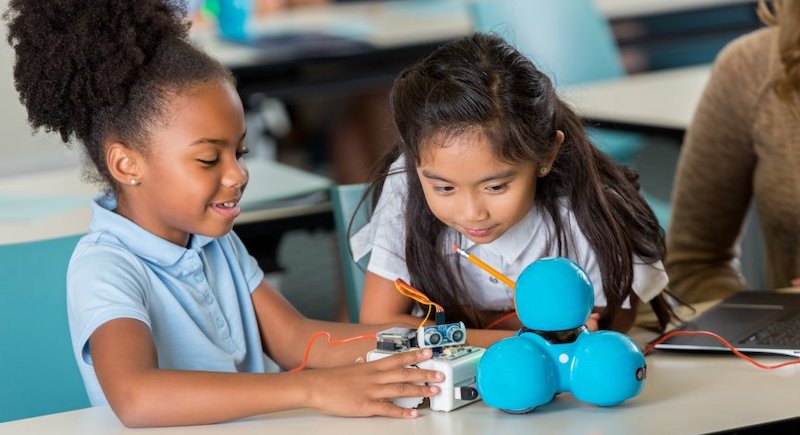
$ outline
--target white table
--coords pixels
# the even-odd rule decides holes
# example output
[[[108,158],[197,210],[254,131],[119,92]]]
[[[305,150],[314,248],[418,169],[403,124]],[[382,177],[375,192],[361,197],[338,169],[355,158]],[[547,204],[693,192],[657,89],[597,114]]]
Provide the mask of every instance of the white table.
[[[800,417],[800,367],[792,366],[773,371],[762,371],[731,355],[703,356],[657,352],[648,357],[648,377],[643,392],[638,396],[616,407],[601,408],[575,401],[569,394],[562,394],[552,402],[527,415],[512,415],[490,408],[479,402],[449,413],[442,413],[423,409],[420,418],[413,420],[398,420],[383,418],[349,418],[331,417],[309,410],[301,410],[277,413],[217,425],[139,430],[125,429],[107,407],[92,408],[0,424],[0,435],[24,434],[101,435],[130,433],[167,434],[325,434],[404,435],[422,433],[439,435],[500,434],[593,434],[597,435],[680,434],[706,433]],[[786,361],[773,358],[760,361]]]
[[[576,85],[559,90],[560,94],[583,119],[631,130],[656,131],[682,135],[689,125],[704,88],[710,76],[711,65],[700,65],[631,75],[612,80]]]
[[[9,209],[0,211],[0,245],[76,235],[87,232],[90,220],[90,204],[97,191],[96,187],[81,180],[81,167],[69,167],[61,169],[38,172],[23,175],[0,178],[0,205]],[[241,203],[243,212],[236,221],[237,225],[254,223],[330,211],[331,207],[326,192],[333,182],[324,177],[296,169],[274,161],[253,160],[247,162],[250,173],[250,179]],[[12,215],[15,208],[21,211],[17,217]]]

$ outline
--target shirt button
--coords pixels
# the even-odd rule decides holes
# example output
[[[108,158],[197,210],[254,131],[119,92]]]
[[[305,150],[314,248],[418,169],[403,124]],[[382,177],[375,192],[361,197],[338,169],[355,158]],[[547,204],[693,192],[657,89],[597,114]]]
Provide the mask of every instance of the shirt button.
[[[196,276],[195,274],[195,280],[198,282],[202,282],[203,280],[203,276],[201,274],[197,274]]]
[[[209,305],[213,304],[214,303],[214,299],[208,294],[206,294],[205,297],[205,302]]]
[[[222,318],[218,317],[216,319],[216,325],[219,329],[223,328],[224,324],[224,322]]]
[[[499,282],[499,280],[493,276],[491,276],[490,275],[489,280],[492,284],[498,284]]]

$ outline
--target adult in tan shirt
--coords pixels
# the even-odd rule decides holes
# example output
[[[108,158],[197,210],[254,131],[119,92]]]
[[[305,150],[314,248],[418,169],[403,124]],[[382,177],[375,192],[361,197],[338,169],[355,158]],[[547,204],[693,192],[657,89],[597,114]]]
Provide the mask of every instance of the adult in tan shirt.
[[[666,265],[672,290],[689,302],[718,298],[748,288],[735,261],[738,255],[738,240],[751,198],[755,200],[765,244],[767,288],[787,287],[800,273],[800,99],[797,92],[800,84],[800,1],[776,0],[772,11],[761,2],[758,13],[768,26],[732,41],[719,55],[684,142],[678,167],[673,195],[673,214],[668,235]]]

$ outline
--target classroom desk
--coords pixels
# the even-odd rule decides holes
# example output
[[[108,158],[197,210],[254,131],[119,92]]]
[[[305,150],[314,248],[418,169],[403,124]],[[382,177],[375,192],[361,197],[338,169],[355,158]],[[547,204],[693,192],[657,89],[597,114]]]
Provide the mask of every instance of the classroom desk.
[[[612,128],[662,134],[681,138],[689,125],[704,88],[710,76],[711,69],[710,64],[629,75],[612,80],[575,85],[559,90],[559,93],[584,120]]]
[[[96,187],[81,180],[81,167],[72,167],[61,169],[0,178],[0,244],[18,243],[81,234],[88,230],[90,219],[90,204],[97,191]],[[241,203],[242,213],[236,221],[237,233],[240,227],[245,231],[266,231],[279,232],[291,227],[295,228],[308,226],[310,220],[317,220],[320,225],[332,227],[331,205],[326,194],[333,181],[323,177],[302,171],[274,161],[252,160],[247,162],[250,173],[250,179]]]
[[[197,44],[232,70],[237,79],[237,85],[246,105],[250,94],[263,93],[276,98],[288,98],[325,92],[349,93],[355,90],[391,84],[402,68],[420,59],[442,43],[471,32],[472,22],[464,1],[398,1],[333,3],[289,9],[270,16],[252,20],[248,25],[248,32],[255,37],[278,37],[295,35],[299,38],[288,38],[283,42],[274,42],[268,45],[249,45],[221,40],[213,26],[198,27],[192,31],[192,38]],[[330,44],[321,39],[320,48],[297,40],[308,35],[325,35],[352,41],[352,45]]]
[[[140,430],[125,429],[107,407],[92,408],[9,422],[0,424],[0,435],[13,435],[29,433],[57,433],[61,435],[99,435],[139,433],[177,435],[182,434],[324,434],[404,435],[422,433],[439,435],[556,434],[632,435],[645,434],[694,434],[715,432],[785,420],[783,428],[798,428],[800,421],[792,421],[800,416],[800,366],[791,366],[773,371],[764,371],[730,355],[706,356],[671,353],[658,351],[648,356],[648,377],[642,394],[615,407],[601,408],[575,401],[570,394],[562,394],[548,404],[527,415],[511,415],[488,407],[478,402],[448,413],[421,410],[421,417],[414,420],[399,420],[384,418],[344,418],[327,416],[311,410],[300,410],[270,414],[216,425]],[[759,358],[763,362],[786,361],[778,358]]]
[[[709,9],[738,4],[754,3],[754,0],[650,0],[646,1],[636,0],[594,0],[595,4],[602,14],[610,20],[635,16],[640,16],[655,15],[669,13],[675,13],[688,10]]]

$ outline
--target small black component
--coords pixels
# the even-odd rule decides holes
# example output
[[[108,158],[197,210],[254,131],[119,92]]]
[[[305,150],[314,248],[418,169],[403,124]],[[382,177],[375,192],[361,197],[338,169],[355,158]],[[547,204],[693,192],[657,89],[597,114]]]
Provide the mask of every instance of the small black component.
[[[377,344],[376,349],[381,351],[392,352],[400,350],[397,345],[396,343],[390,342],[377,342]]]
[[[474,387],[468,386],[460,387],[460,400],[474,400],[478,398],[478,390]]]

